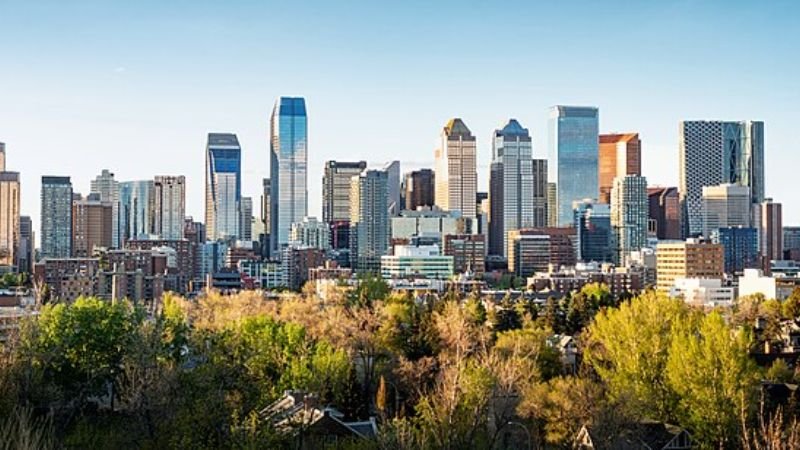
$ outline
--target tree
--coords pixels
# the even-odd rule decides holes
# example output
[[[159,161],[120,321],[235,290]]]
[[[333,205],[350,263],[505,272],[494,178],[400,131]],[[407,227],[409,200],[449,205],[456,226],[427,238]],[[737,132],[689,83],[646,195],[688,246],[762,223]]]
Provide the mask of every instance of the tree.
[[[77,400],[79,405],[90,397],[103,398],[112,387],[110,399],[112,404],[115,396],[113,388],[126,350],[135,342],[138,326],[143,321],[143,312],[124,301],[108,302],[93,298],[80,298],[70,305],[62,303],[44,306],[37,321],[28,324],[21,345],[21,352],[30,362],[33,368],[41,373],[44,381],[62,389],[65,401]]]
[[[795,320],[800,317],[800,288],[796,287],[788,297],[784,301],[782,305],[782,314],[785,319]]]
[[[525,392],[518,411],[521,416],[539,421],[544,435],[544,440],[553,445],[565,445],[575,436],[580,427],[592,424],[598,417],[604,400],[602,387],[591,380],[574,377],[558,377],[547,382],[530,386]]]
[[[673,327],[691,320],[691,314],[683,302],[651,294],[645,294],[621,305],[618,309],[608,309],[599,313],[588,329],[584,355],[586,360],[608,386],[611,397],[617,399],[626,398],[629,405],[643,417],[664,421],[672,419],[677,397],[671,385],[667,385],[665,372],[673,337]]]
[[[741,332],[733,332],[718,312],[713,312],[705,316],[697,328],[690,325],[682,326],[671,344],[666,369],[667,383],[679,396],[678,415],[682,423],[692,431],[695,439],[708,448],[728,448],[737,444],[737,437],[742,435],[739,428],[741,415],[750,407],[757,382],[757,370],[748,355],[748,338]]]

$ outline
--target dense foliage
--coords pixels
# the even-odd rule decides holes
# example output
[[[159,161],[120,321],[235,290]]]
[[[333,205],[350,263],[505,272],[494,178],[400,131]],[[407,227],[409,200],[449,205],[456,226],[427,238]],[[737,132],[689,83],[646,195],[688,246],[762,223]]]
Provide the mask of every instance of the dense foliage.
[[[359,289],[341,288],[323,303],[310,291],[269,300],[252,291],[229,297],[210,294],[193,302],[167,295],[153,314],[127,302],[107,302],[92,298],[46,306],[3,347],[0,381],[0,448],[297,448],[297,433],[277,428],[262,411],[289,389],[315,393],[323,404],[335,406],[351,421],[377,416],[381,429],[378,439],[338,441],[341,448],[461,449],[466,448],[570,448],[581,426],[590,426],[599,446],[642,421],[661,421],[687,428],[699,448],[787,448],[800,433],[792,409],[766,411],[759,399],[760,380],[793,381],[794,373],[783,361],[761,371],[748,354],[759,343],[752,326],[756,317],[797,317],[796,299],[775,307],[763,299],[747,299],[737,310],[704,312],[650,293],[631,299],[614,299],[603,285],[591,285],[567,297],[536,304],[517,297],[490,302],[476,293],[421,299],[391,293],[379,279],[364,278]],[[576,344],[580,357],[571,363],[561,343]]]

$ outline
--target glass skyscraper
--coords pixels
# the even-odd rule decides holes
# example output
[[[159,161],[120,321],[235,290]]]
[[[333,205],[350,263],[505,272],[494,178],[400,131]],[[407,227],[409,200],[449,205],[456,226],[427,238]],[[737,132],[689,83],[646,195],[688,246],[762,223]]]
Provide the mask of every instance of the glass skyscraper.
[[[235,134],[221,133],[209,133],[206,152],[206,191],[205,214],[207,239],[211,241],[225,239],[238,238],[240,234],[241,168],[241,148]]]
[[[41,258],[68,258],[72,256],[72,211],[73,191],[70,177],[50,176],[42,176],[41,203]]]
[[[548,181],[556,183],[557,192],[556,196],[558,225],[563,226],[572,224],[573,220],[572,202],[598,198],[598,177],[599,113],[597,107],[553,106],[550,113],[549,156],[550,161]]]
[[[684,232],[692,236],[703,233],[702,198],[703,187],[720,185],[726,183],[741,185],[749,188],[751,201],[754,205],[764,201],[764,123],[751,121],[732,122],[718,121],[681,121],[679,127],[679,152],[680,180],[679,189],[683,211],[684,225]]]
[[[271,119],[271,164],[270,168],[271,190],[271,249],[276,251],[289,243],[289,236],[292,223],[302,221],[307,215],[307,116],[304,98],[280,97],[274,107]]]
[[[119,182],[120,202],[120,224],[122,235],[122,242],[135,239],[147,239],[153,231],[154,189],[154,182],[150,180]]]
[[[611,205],[598,203],[593,200],[586,200],[574,203],[574,224],[576,232],[576,243],[577,259],[584,262],[614,262],[616,243],[615,234],[611,224]]]
[[[489,254],[507,257],[508,232],[515,229],[544,227],[546,223],[545,198],[546,175],[535,168],[546,167],[546,162],[532,160],[532,142],[528,129],[522,127],[517,120],[512,119],[501,129],[495,130],[493,142],[493,160],[491,165],[489,199],[490,210],[489,225]]]

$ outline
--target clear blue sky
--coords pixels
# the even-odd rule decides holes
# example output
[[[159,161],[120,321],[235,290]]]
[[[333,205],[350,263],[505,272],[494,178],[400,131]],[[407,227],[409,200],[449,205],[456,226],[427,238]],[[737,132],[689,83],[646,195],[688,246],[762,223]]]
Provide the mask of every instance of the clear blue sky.
[[[491,131],[512,116],[533,132],[536,156],[545,156],[547,107],[554,104],[598,105],[602,132],[638,131],[643,141],[644,172],[652,184],[677,184],[677,128],[679,119],[749,119],[766,121],[767,194],[784,203],[784,223],[799,223],[795,162],[800,148],[800,44],[800,7],[796,1],[744,2],[729,1],[625,2],[612,1],[534,2],[348,1],[214,2],[0,1],[0,141],[6,142],[10,170],[22,172],[23,213],[33,216],[38,230],[40,179],[42,174],[71,175],[77,192],[88,193],[90,179],[107,167],[121,180],[147,179],[156,174],[185,174],[188,178],[187,213],[203,217],[204,138],[209,131],[236,132],[243,147],[244,193],[259,198],[262,177],[268,176],[268,117],[277,95],[305,95],[309,113],[309,212],[319,216],[322,163],[328,159],[365,159],[374,165],[400,158],[404,169],[432,165],[437,136],[448,117],[461,116],[478,137],[480,185],[487,186]]]

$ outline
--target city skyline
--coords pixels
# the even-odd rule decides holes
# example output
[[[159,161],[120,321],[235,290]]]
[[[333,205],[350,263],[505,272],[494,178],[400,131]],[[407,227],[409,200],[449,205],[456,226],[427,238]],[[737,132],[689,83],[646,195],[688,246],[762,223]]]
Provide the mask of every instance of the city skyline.
[[[192,11],[163,5],[154,12],[125,8],[126,14],[87,2],[59,13],[64,6],[54,4],[30,27],[38,8],[28,5],[1,7],[9,22],[8,33],[23,36],[19,42],[0,44],[9,68],[0,78],[4,108],[0,108],[0,140],[7,144],[10,166],[21,173],[21,214],[33,217],[35,230],[40,228],[38,201],[41,175],[71,175],[76,192],[89,193],[89,183],[103,169],[110,169],[119,181],[149,179],[160,172],[187,176],[187,215],[203,218],[203,162],[200,154],[207,132],[226,131],[239,135],[243,153],[242,196],[259,197],[262,179],[269,176],[268,114],[275,98],[286,94],[306,97],[309,111],[309,214],[321,217],[321,169],[326,160],[366,159],[372,168],[403,155],[403,172],[433,165],[433,152],[441,124],[452,117],[462,117],[477,138],[479,191],[487,191],[492,131],[513,116],[532,131],[534,158],[546,155],[547,107],[557,104],[592,105],[600,108],[600,133],[638,131],[644,143],[642,170],[652,185],[678,185],[678,124],[680,120],[757,120],[765,122],[766,195],[784,203],[784,224],[800,223],[788,182],[792,151],[800,141],[791,131],[796,115],[789,107],[799,97],[794,58],[786,58],[797,39],[781,34],[796,27],[795,4],[742,5],[723,12],[712,4],[649,5],[621,12],[629,19],[625,34],[607,32],[600,19],[620,8],[585,3],[557,11],[543,6],[539,20],[524,30],[510,26],[491,36],[461,36],[455,26],[440,26],[446,5],[431,5],[426,15],[409,6],[395,6],[390,15],[406,28],[382,20],[363,20],[376,11],[337,11],[331,6],[251,6],[233,11],[202,4]],[[612,66],[600,56],[612,52],[646,56],[648,62],[630,73],[587,77],[583,69],[594,67],[592,75]],[[476,77],[480,69],[519,51],[531,55],[531,61],[504,79]],[[228,52],[248,69],[209,76],[196,69],[209,55],[220,57]],[[287,49],[268,44],[257,24],[274,15],[272,34],[294,27],[305,34],[295,42],[280,39]],[[461,37],[467,55],[456,57],[469,71],[446,69],[435,61],[445,53],[446,39]],[[499,9],[477,5],[457,14],[463,23],[497,23],[506,16]],[[567,39],[552,37],[555,23],[567,16],[582,31]],[[151,38],[138,40],[142,22],[175,25],[177,32],[156,31]],[[334,33],[325,23],[367,23],[366,29]],[[737,56],[745,51],[752,56],[742,77],[719,77],[723,73],[742,73]],[[316,49],[332,45],[342,48],[339,65]],[[294,67],[283,63],[282,51],[288,54],[310,53]],[[48,28],[68,31],[82,30],[57,43]],[[392,32],[371,42],[364,37],[386,27]],[[216,42],[203,36],[208,23],[214,26]],[[412,36],[420,30],[433,32],[424,42]],[[197,47],[176,59],[172,57],[195,41]],[[677,22],[683,33],[663,39]],[[597,38],[593,46],[579,47],[582,38]],[[84,63],[63,67],[65,57]],[[57,156],[65,151],[74,156],[68,161]],[[99,35],[115,36],[110,41],[93,39]],[[323,67],[330,69],[327,77],[317,77]],[[380,115],[368,110],[379,102]],[[58,78],[48,70],[60,66]],[[539,70],[551,65],[561,70]]]

